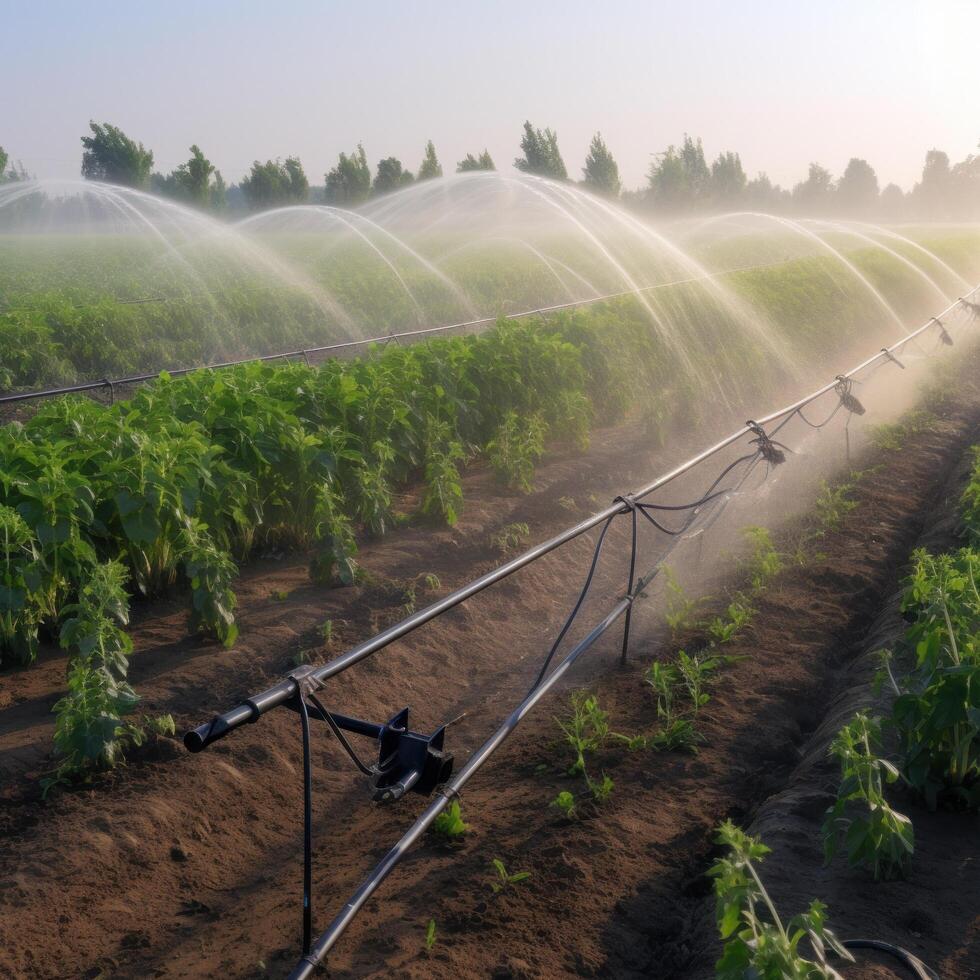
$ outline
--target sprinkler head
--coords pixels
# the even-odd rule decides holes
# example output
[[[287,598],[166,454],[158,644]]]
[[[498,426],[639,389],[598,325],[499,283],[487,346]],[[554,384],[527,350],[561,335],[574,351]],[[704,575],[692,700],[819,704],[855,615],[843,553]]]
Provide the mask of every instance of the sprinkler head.
[[[864,415],[866,410],[862,403],[851,393],[852,380],[841,375],[838,375],[835,387],[840,399],[842,406],[851,413],[857,415]]]

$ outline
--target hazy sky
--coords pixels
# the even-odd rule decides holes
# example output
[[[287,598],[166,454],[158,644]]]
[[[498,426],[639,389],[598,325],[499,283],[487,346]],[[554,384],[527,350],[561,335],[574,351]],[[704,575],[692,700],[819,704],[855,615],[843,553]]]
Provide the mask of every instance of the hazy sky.
[[[254,159],[299,154],[311,181],[318,184],[339,153],[363,141],[372,164],[390,154],[417,170],[425,140],[433,139],[447,173],[466,152],[488,148],[499,166],[511,164],[524,118],[556,129],[570,175],[578,177],[591,134],[601,129],[629,187],[642,182],[652,155],[689,133],[702,136],[709,158],[724,149],[738,150],[750,175],[761,169],[786,186],[802,178],[811,159],[839,174],[851,155],[868,158],[882,181],[910,185],[918,176],[926,149],[940,147],[956,160],[975,150],[980,136],[980,0],[681,0],[634,2],[466,2],[314,2],[310,0],[169,0],[165,4],[138,0],[0,0],[0,144],[38,176],[77,176],[87,120],[111,121],[155,151],[155,168],[166,172],[185,159],[195,141],[232,182],[240,178]]]

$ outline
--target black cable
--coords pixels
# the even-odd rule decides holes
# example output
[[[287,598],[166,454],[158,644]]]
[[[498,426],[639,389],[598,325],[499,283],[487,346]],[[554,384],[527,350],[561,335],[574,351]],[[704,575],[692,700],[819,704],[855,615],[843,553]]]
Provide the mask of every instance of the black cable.
[[[843,406],[843,402],[838,400],[838,403],[824,421],[820,423],[814,423],[807,419],[803,413],[802,408],[796,410],[796,414],[805,424],[814,429],[818,430],[823,428],[833,419]]]
[[[591,585],[606,535],[615,515],[608,518],[603,526],[596,544],[591,564],[584,584],[577,600],[547,655],[534,682],[528,690],[528,696],[539,686],[558,648],[578,614],[583,604]]]
[[[866,939],[844,940],[841,944],[846,949],[871,949],[887,953],[897,958],[920,980],[940,980],[939,975],[915,955],[901,947],[880,940]]]

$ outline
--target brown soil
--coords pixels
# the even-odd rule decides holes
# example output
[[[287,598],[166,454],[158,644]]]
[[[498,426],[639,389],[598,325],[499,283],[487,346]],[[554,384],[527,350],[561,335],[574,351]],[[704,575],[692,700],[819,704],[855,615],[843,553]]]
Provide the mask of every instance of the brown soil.
[[[566,976],[671,977],[704,975],[718,948],[707,924],[712,828],[727,815],[743,820],[793,780],[808,741],[847,682],[846,666],[860,658],[867,629],[895,589],[902,567],[962,450],[978,435],[980,383],[971,384],[949,416],[879,464],[858,486],[859,507],[822,545],[822,559],[788,570],[759,601],[759,615],[729,652],[744,657],[727,670],[704,714],[705,743],[698,755],[609,752],[601,763],[617,786],[602,810],[567,822],[546,804],[561,790],[582,787],[565,775],[553,719],[558,701],[532,715],[465,791],[462,808],[473,829],[455,849],[429,838],[405,859],[331,954],[329,974],[340,977]],[[0,833],[0,974],[18,977],[282,977],[296,959],[299,931],[301,794],[298,722],[291,712],[276,712],[194,758],[168,741],[115,776],[40,802],[35,780],[48,764],[51,706],[63,689],[64,660],[51,650],[30,670],[3,674],[0,692]],[[396,617],[405,598],[385,582],[432,570],[448,590],[488,567],[487,531],[526,520],[540,539],[595,506],[579,488],[618,489],[655,470],[636,430],[626,444],[598,436],[588,456],[555,459],[542,471],[537,494],[524,498],[500,492],[485,473],[469,476],[466,518],[455,531],[410,528],[365,549],[364,561],[379,577],[373,586],[328,592],[309,586],[302,561],[266,559],[249,568],[240,582],[243,639],[231,653],[185,639],[182,601],[142,610],[135,627],[134,683],[150,711],[173,711],[180,729],[264,686],[311,644],[319,622],[333,618],[335,652]],[[519,697],[578,584],[591,545],[583,539],[331,683],[329,705],[379,721],[407,703],[421,729],[467,711],[450,733],[458,760],[467,757]],[[920,846],[912,882],[870,887],[854,878],[834,891],[812,876],[813,835],[773,856],[767,868],[788,882],[778,896],[793,910],[815,894],[830,901],[834,919],[917,950],[946,978],[973,977],[980,879],[967,873],[977,856],[975,821],[914,814]],[[390,808],[373,807],[333,741],[316,734],[315,921],[322,928],[423,804],[413,799]],[[630,666],[615,671],[619,637],[610,636],[575,679],[589,680],[619,732],[651,732],[656,721],[641,672],[656,653],[651,634],[638,631]],[[532,878],[495,896],[489,887],[493,857]],[[623,564],[614,562],[597,586],[596,609],[622,588]],[[430,954],[422,949],[427,921],[437,922],[438,940]],[[818,821],[827,797],[823,787],[807,813]]]

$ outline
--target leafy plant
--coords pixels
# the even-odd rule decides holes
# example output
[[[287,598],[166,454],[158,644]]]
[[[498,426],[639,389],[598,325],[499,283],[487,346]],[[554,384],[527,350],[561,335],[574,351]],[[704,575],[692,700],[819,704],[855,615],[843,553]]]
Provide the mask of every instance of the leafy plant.
[[[523,418],[512,410],[506,414],[494,437],[487,445],[488,459],[501,480],[511,487],[527,493],[533,489],[532,480],[537,461],[544,454],[544,441],[547,430],[547,424],[538,412]]]
[[[746,597],[739,594],[727,605],[725,617],[715,616],[708,622],[707,627],[708,632],[714,642],[720,644],[729,643],[749,623],[755,611]]]
[[[435,945],[437,940],[437,933],[435,919],[430,919],[426,928],[425,947],[427,952],[431,952]]]
[[[494,893],[497,894],[531,878],[531,873],[526,871],[513,873],[508,873],[503,861],[498,858],[493,858],[491,863],[497,875],[496,880],[491,882],[491,887]]]
[[[459,800],[452,800],[448,807],[442,810],[433,821],[432,831],[450,841],[456,841],[467,833],[471,827],[463,821]]]
[[[765,588],[783,569],[783,560],[773,543],[770,531],[761,526],[750,526],[743,529],[743,534],[749,543],[751,551],[744,563],[753,591],[758,592]]]
[[[980,553],[967,547],[954,554],[933,556],[920,549],[913,555],[914,563],[901,608],[915,620],[904,638],[906,646],[915,653],[915,667],[899,686],[892,713],[902,755],[902,774],[932,809],[943,799],[962,807],[980,807],[980,592],[976,586],[980,577]]]
[[[840,762],[841,778],[835,803],[828,809],[822,829],[826,860],[830,861],[843,843],[846,847],[848,863],[852,866],[869,867],[875,879],[904,876],[914,850],[914,833],[911,821],[888,804],[883,791],[884,783],[894,783],[899,777],[898,769],[879,755],[881,731],[879,721],[860,711],[834,738],[829,751]]]
[[[852,483],[843,483],[833,486],[823,480],[815,502],[815,511],[817,520],[823,532],[834,532],[840,530],[846,516],[858,506],[857,501],[852,499],[850,495],[854,488]]]
[[[574,795],[569,791],[561,791],[551,803],[551,805],[560,811],[566,818],[571,819],[575,817],[577,813],[577,809]]]
[[[718,980],[744,980],[748,977],[756,977],[760,980],[844,980],[828,961],[828,952],[850,962],[854,959],[826,926],[825,917],[826,906],[814,899],[806,912],[795,916],[784,925],[755,867],[764,860],[770,849],[728,820],[718,828],[717,843],[727,848],[727,853],[707,873],[715,879],[716,921],[724,946],[722,957],[716,962],[715,973]],[[806,938],[815,956],[812,960],[803,956],[799,946]]]
[[[689,598],[670,567],[664,566],[663,572],[666,585],[666,594],[667,600],[665,618],[673,638],[696,626],[696,618],[699,607],[705,602],[706,598]]]
[[[520,522],[503,525],[499,530],[491,534],[489,540],[491,546],[501,554],[507,554],[521,546],[530,536],[530,529],[527,523]]]
[[[610,733],[608,715],[599,706],[597,698],[584,691],[575,691],[571,698],[571,715],[567,720],[555,719],[576,757],[568,771],[569,775],[584,775],[586,771],[586,754],[597,751],[604,744]]]
[[[657,700],[657,714],[660,721],[660,730],[651,741],[656,748],[668,751],[681,750],[696,752],[699,736],[692,718],[684,712],[678,701],[683,689],[683,684],[677,667],[655,661],[645,673],[645,680],[654,690]]]

